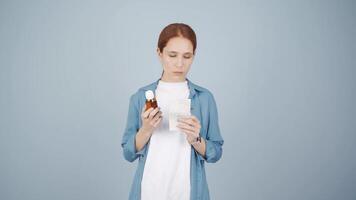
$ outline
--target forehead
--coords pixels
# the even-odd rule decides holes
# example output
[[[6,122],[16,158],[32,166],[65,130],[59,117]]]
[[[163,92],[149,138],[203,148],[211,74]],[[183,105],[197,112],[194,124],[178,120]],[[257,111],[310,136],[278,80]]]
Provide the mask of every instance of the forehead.
[[[169,40],[165,48],[165,50],[170,51],[175,51],[179,53],[186,53],[188,52],[193,53],[193,46],[190,40],[182,37],[174,37]]]

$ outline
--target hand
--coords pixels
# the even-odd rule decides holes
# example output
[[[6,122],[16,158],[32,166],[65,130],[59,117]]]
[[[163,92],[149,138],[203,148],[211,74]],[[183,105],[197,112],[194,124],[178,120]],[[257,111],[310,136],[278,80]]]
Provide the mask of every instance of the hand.
[[[146,107],[146,105],[145,105],[142,110],[141,115],[142,125],[141,129],[143,130],[150,135],[152,134],[156,127],[158,127],[158,126],[162,120],[162,112],[161,112],[159,107],[158,107],[154,109],[152,107],[145,111]]]
[[[196,142],[197,137],[199,137],[199,135],[201,127],[200,121],[193,115],[190,116],[178,118],[178,124],[177,126],[181,131],[187,135],[187,140],[189,144],[192,144]]]

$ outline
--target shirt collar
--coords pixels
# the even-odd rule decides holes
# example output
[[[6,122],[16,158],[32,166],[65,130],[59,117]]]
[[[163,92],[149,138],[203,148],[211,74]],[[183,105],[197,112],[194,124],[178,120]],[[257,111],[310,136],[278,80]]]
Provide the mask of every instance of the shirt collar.
[[[189,92],[190,92],[189,96],[190,100],[195,95],[197,91],[201,91],[200,87],[191,82],[187,77],[186,79],[188,84]],[[155,94],[155,91],[160,80],[160,78],[158,79],[154,82],[146,86],[141,88],[141,90],[147,91],[145,90],[152,90]]]

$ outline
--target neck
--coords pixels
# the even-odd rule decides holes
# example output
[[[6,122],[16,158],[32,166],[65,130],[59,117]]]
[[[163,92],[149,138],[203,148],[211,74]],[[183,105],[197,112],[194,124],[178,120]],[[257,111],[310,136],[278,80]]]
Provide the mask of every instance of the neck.
[[[184,77],[170,78],[163,75],[160,80],[164,81],[165,82],[182,82],[186,81],[186,78]]]

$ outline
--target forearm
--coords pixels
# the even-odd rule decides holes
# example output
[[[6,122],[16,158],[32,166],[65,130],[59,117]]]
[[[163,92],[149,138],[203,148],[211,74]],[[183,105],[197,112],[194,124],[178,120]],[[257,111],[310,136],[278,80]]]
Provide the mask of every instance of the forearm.
[[[138,151],[142,150],[142,149],[146,144],[150,138],[151,136],[151,134],[147,131],[141,128],[137,133],[135,137],[135,143],[136,151]]]
[[[193,144],[192,145],[195,150],[201,155],[204,157],[205,157],[206,148],[206,144],[205,140],[201,137],[201,142],[197,142]]]

